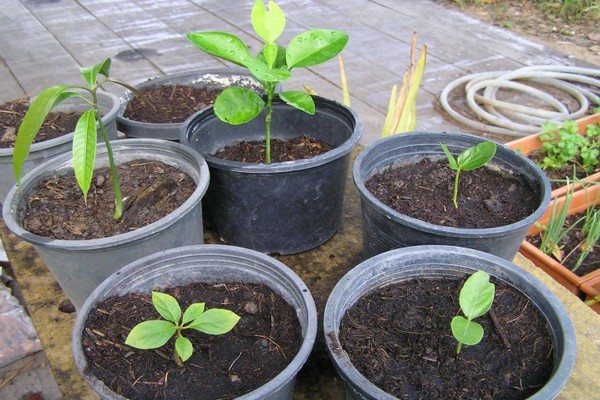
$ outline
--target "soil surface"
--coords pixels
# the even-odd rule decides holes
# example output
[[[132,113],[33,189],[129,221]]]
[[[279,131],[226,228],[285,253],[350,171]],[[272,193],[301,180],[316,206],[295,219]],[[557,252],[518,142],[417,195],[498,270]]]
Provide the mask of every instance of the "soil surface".
[[[24,229],[41,236],[70,240],[83,240],[107,237],[131,231],[150,224],[171,213],[188,199],[197,186],[191,177],[172,166],[159,162],[147,160],[136,160],[118,166],[119,181],[124,200],[123,217],[118,221],[113,218],[114,206],[114,197],[109,168],[96,169],[86,203],[73,175],[53,176],[38,183],[39,189],[32,194],[28,200],[26,213],[22,222]]]
[[[588,62],[600,67],[600,31],[598,27],[600,19],[600,10],[586,12],[581,18],[567,18],[560,15],[560,1],[553,2],[542,2],[531,0],[486,0],[482,1],[432,0],[436,3],[448,8],[456,10],[496,26],[508,29],[520,35],[560,52]]]
[[[325,142],[304,136],[288,140],[276,139],[271,139],[271,162],[281,162],[298,160],[310,158],[330,151],[333,147]],[[218,158],[234,161],[253,163],[262,163],[266,162],[265,155],[265,141],[243,141],[219,150],[215,155]]]
[[[583,276],[600,268],[600,243],[596,242],[593,246],[592,249],[584,259],[580,266],[573,270],[576,266],[579,258],[582,252],[582,246],[586,236],[582,231],[583,221],[579,220],[586,215],[585,211],[568,217],[563,228],[567,229],[574,225],[574,226],[561,240],[556,251],[556,256],[551,256],[556,260],[579,276]],[[535,236],[528,236],[526,239],[535,246],[539,248],[541,241],[541,237],[537,235]],[[600,206],[596,206],[595,209],[600,211]]]
[[[447,160],[443,158],[424,157],[415,163],[404,163],[393,166],[372,176],[366,183],[367,189],[381,201],[399,213],[437,225],[465,228],[487,228],[507,225],[518,221],[532,214],[540,203],[540,194],[525,181],[523,177],[486,167],[479,168],[474,170],[461,172],[457,200],[458,208],[454,207],[452,200],[455,172],[449,168]]]
[[[144,89],[139,91],[145,96],[136,96],[129,102],[124,112],[124,117],[136,121],[152,123],[179,123],[184,121],[190,116],[196,112],[205,108],[213,104],[217,96],[221,93],[222,89],[214,89],[198,87],[177,85],[168,85]]]
[[[15,142],[18,129],[30,105],[30,99],[26,98],[20,98],[0,105],[0,148],[13,148]],[[59,137],[74,131],[80,114],[59,112],[51,112],[46,118],[34,140],[35,143]]]
[[[151,295],[131,294],[118,298],[110,298],[100,304],[95,312],[88,317],[83,339],[83,348],[88,361],[90,371],[115,391],[131,399],[232,399],[259,387],[273,378],[289,364],[301,346],[302,341],[300,325],[293,308],[264,285],[198,283],[160,291],[174,295],[184,311],[191,303],[206,302],[206,308],[224,308],[236,312],[241,318],[232,331],[223,335],[212,336],[191,329],[183,331],[184,336],[193,342],[194,354],[181,368],[172,359],[174,338],[157,350],[139,350],[123,344],[130,330],[141,321],[161,318],[152,305]]]
[[[548,381],[553,369],[553,350],[548,326],[544,317],[521,292],[496,282],[496,295],[491,311],[476,320],[484,327],[484,337],[478,345],[462,347],[459,357],[456,353],[457,343],[451,333],[450,325],[452,318],[459,314],[458,294],[464,280],[432,279],[409,280],[380,289],[360,299],[345,315],[340,326],[340,341],[355,367],[372,382],[385,391],[399,398],[408,399],[521,399],[529,397]]]

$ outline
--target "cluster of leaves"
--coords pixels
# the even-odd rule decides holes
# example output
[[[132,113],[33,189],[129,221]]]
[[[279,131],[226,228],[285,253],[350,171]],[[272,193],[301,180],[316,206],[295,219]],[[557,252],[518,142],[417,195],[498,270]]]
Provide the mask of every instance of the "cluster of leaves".
[[[464,316],[460,315],[455,316],[451,322],[451,330],[453,335],[457,341],[457,354],[460,353],[462,345],[476,345],[481,341],[484,335],[483,327],[478,323],[472,320],[485,314],[492,306],[495,294],[495,285],[489,281],[490,277],[485,271],[477,271],[466,280],[459,294],[459,303]]]
[[[266,161],[270,163],[270,132],[272,113],[272,102],[277,97],[292,106],[309,114],[315,114],[315,103],[308,93],[300,91],[291,91],[275,92],[277,84],[292,77],[292,69],[318,65],[335,57],[342,51],[349,39],[346,33],[334,30],[312,30],[301,33],[290,40],[287,48],[275,43],[284,31],[286,20],[284,13],[274,1],[269,1],[267,10],[262,0],[255,0],[251,15],[251,23],[257,35],[265,42],[263,47],[255,56],[251,55],[249,48],[240,38],[232,34],[223,32],[190,32],[185,36],[196,46],[207,53],[246,68],[263,86],[267,97],[266,101],[255,92],[241,87],[232,87],[224,90],[214,102],[214,112],[220,120],[233,125],[243,124],[253,119],[266,107],[265,127]]]
[[[175,353],[183,363],[193,355],[193,346],[190,340],[182,335],[182,331],[186,329],[193,329],[211,335],[220,335],[229,332],[236,325],[240,318],[237,314],[229,310],[214,308],[205,311],[205,303],[195,303],[189,306],[183,314],[180,306],[174,297],[165,293],[157,292],[152,292],[152,301],[155,309],[165,320],[150,320],[139,323],[131,330],[126,339],[125,344],[141,349],[152,349],[162,347],[175,335]]]
[[[466,149],[456,158],[451,153],[447,146],[444,144],[440,144],[448,160],[450,168],[455,171],[455,179],[453,189],[453,203],[456,208],[458,207],[457,200],[460,175],[461,171],[470,171],[481,167],[488,163],[494,156],[496,152],[497,146],[494,142],[486,141]]]
[[[561,127],[549,121],[542,126],[543,132],[540,136],[544,158],[539,164],[542,169],[555,169],[567,166],[575,163],[587,172],[591,172],[598,166],[600,153],[600,125],[591,124],[587,126],[586,134],[582,135],[578,133],[578,127],[575,121],[570,120],[564,122]]]

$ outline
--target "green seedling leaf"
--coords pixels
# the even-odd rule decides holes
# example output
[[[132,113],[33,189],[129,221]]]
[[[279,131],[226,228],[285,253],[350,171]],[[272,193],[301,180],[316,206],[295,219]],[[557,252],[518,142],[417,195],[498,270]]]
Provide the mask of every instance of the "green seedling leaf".
[[[247,67],[253,57],[252,57],[246,44],[239,38],[235,35],[223,32],[193,32],[186,35],[187,39],[199,48],[207,53],[241,66]]]
[[[457,348],[457,354],[460,353],[462,344],[470,345],[474,345],[480,342],[484,334],[483,328],[477,323],[472,320],[484,314],[490,309],[494,299],[495,293],[495,285],[489,282],[490,277],[485,271],[477,271],[466,280],[459,294],[459,303],[464,316],[457,316],[452,319],[451,324],[451,331],[458,343]]]
[[[174,297],[170,295],[165,293],[158,292],[152,291],[152,301],[155,308],[163,318],[175,324],[179,323],[181,316],[181,309],[177,301]]]
[[[267,43],[273,43],[282,33],[285,27],[286,20],[283,12],[279,6],[273,1],[268,1],[269,9],[267,10],[262,0],[255,0],[255,2],[251,14],[251,19],[252,25],[256,33]]]
[[[141,349],[151,349],[158,348],[166,344],[169,340],[176,332],[176,327],[172,322],[161,320],[149,320],[136,325],[129,333],[124,344]]]
[[[275,43],[267,43],[263,48],[260,54],[264,60],[268,67],[272,69],[277,61],[277,57],[279,48]]]
[[[188,307],[184,313],[182,321],[182,325],[185,325],[194,320],[204,312],[205,308],[205,303],[194,303]]]
[[[311,115],[315,115],[315,104],[312,96],[305,92],[297,91],[288,91],[279,93],[279,97],[288,104],[302,111]]]
[[[97,139],[96,118],[94,110],[86,110],[80,117],[77,123],[73,140],[73,167],[77,182],[83,193],[85,202],[87,202],[87,196],[93,176],[96,151]]]
[[[286,55],[288,68],[308,67],[320,64],[333,58],[340,53],[348,42],[348,35],[344,32],[332,30],[311,30],[298,35],[291,40],[288,46]]]
[[[218,118],[225,122],[234,125],[239,125],[247,122],[253,119],[261,112],[265,105],[264,100],[256,93],[250,90],[240,87],[231,87],[224,90],[216,99],[214,105],[214,111]]]
[[[108,78],[110,74],[111,59],[107,57],[107,59],[90,67],[84,67],[80,69],[80,73],[86,82],[90,87],[94,87],[97,83],[98,74]]]
[[[444,144],[440,144],[440,145],[446,156],[449,164],[450,168],[455,171],[459,169],[459,165],[456,159],[451,153],[447,146]]]
[[[175,345],[175,350],[177,354],[180,358],[183,363],[192,356],[193,352],[193,346],[190,340],[180,335],[176,340]]]
[[[458,166],[464,171],[468,171],[473,170],[482,166],[489,162],[494,156],[496,152],[497,146],[494,142],[486,141],[478,144],[463,151],[458,158]]]
[[[208,309],[191,324],[188,327],[208,334],[217,335],[223,334],[229,332],[236,325],[240,318],[240,317],[231,311],[222,309]]]

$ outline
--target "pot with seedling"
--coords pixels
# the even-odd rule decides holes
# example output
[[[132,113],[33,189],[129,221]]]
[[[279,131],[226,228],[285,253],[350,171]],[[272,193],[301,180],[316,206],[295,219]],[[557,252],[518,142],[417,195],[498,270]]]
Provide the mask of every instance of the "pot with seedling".
[[[583,184],[579,181],[580,189],[573,192],[574,185],[570,186],[571,190],[567,191],[566,195],[555,199],[551,202],[546,211],[529,230],[527,239],[521,245],[520,252],[535,265],[543,270],[576,295],[583,297],[581,286],[586,282],[600,276],[598,249],[598,240],[600,236],[600,184]]]
[[[353,177],[361,198],[363,225],[363,254],[365,258],[395,248],[425,244],[440,244],[462,246],[484,251],[511,260],[516,254],[530,226],[543,214],[550,199],[549,181],[537,165],[522,155],[506,147],[472,135],[457,133],[409,132],[382,139],[366,147],[359,155],[354,165]]]
[[[262,1],[256,0],[251,17],[253,28],[266,43],[257,55],[251,55],[246,45],[236,36],[221,32],[197,32],[186,35],[190,41],[207,53],[245,67],[264,85],[266,98],[239,87],[225,89],[217,98],[213,107],[190,118],[181,132],[180,141],[192,147],[205,157],[211,170],[211,184],[206,197],[219,234],[225,242],[269,253],[290,254],[311,249],[327,241],[336,231],[340,222],[345,182],[352,150],[357,145],[363,130],[361,121],[353,111],[336,102],[299,91],[274,92],[276,85],[290,78],[294,69],[315,66],[332,58],[342,51],[348,39],[345,33],[333,30],[311,30],[293,37],[286,48],[275,43],[286,25],[283,11],[271,0],[268,11]],[[241,157],[230,157],[225,154],[239,150]],[[244,148],[257,148],[258,158],[254,150],[244,154]]]
[[[196,399],[200,392],[203,399],[231,398],[248,399],[291,399],[296,375],[305,363],[314,345],[317,327],[316,307],[308,288],[294,272],[277,260],[256,251],[234,246],[216,245],[197,245],[176,248],[149,255],[126,266],[106,279],[91,295],[78,313],[73,334],[73,352],[76,366],[85,379],[102,398],[111,400],[161,398]]]
[[[544,284],[521,268],[502,258],[476,250],[451,246],[415,246],[389,251],[368,259],[352,269],[339,281],[329,296],[324,313],[324,335],[329,355],[345,384],[347,399],[444,398],[517,398],[548,399],[555,398],[567,382],[575,362],[576,348],[574,329],[565,307]]]
[[[110,58],[89,68],[83,68],[81,72],[88,85],[86,89],[93,100],[79,119],[73,140],[73,152],[53,158],[21,177],[31,143],[48,110],[65,99],[80,96],[73,88],[82,89],[77,86],[58,85],[45,90],[33,102],[23,121],[14,150],[14,166],[17,183],[8,194],[3,209],[3,217],[8,228],[19,237],[33,245],[77,309],[97,285],[118,268],[146,254],[184,244],[203,243],[201,200],[208,186],[209,174],[207,165],[199,154],[180,144],[154,139],[135,139],[109,142],[96,102],[98,86],[110,82],[130,86],[109,76]],[[97,146],[96,123],[100,126],[104,143]],[[126,182],[128,190],[123,198],[120,186]]]
[[[248,72],[240,69],[210,69],[205,70],[167,75],[148,80],[135,86],[136,91],[143,93],[144,97],[137,96],[135,91],[128,91],[121,98],[121,103],[117,115],[117,123],[120,131],[129,137],[179,140],[180,130],[186,119],[193,114],[212,105],[215,99],[222,90],[228,87],[239,86],[264,94],[262,87]]]

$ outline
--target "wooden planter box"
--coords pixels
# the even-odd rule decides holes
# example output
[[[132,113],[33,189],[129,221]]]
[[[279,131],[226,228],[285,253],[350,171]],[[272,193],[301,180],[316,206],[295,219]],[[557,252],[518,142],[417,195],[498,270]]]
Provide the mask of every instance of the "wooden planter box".
[[[535,246],[525,240],[522,244],[519,251],[524,256],[530,260],[538,267],[542,269],[569,290],[583,299],[584,295],[581,288],[582,284],[597,277],[600,278],[600,269],[580,277],[551,257],[544,253]],[[590,203],[600,204],[600,184],[589,186],[587,190],[583,189],[578,190],[573,194],[568,215],[572,215],[586,210]],[[561,208],[565,201],[565,196],[555,199],[550,203],[547,210],[537,222],[545,225],[548,221],[552,213],[553,204],[557,202]],[[528,231],[528,235],[535,235],[539,234],[541,229],[534,224]]]
[[[519,151],[526,156],[533,151],[541,148],[542,143],[538,137],[543,134],[541,132],[536,134],[527,136],[507,143],[505,144],[515,150]],[[588,125],[593,124],[598,124],[600,121],[600,114],[594,114],[577,120],[579,134],[584,134]],[[552,198],[563,196],[567,193],[569,186],[566,185],[552,191]],[[600,172],[587,176],[586,180],[600,181]],[[581,185],[575,185],[575,190],[579,189]]]

